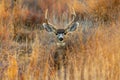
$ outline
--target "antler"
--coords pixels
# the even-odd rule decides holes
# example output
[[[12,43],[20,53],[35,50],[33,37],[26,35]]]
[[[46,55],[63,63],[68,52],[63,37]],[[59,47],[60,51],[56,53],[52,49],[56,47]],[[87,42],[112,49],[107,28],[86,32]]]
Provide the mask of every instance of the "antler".
[[[51,26],[52,30],[53,28],[55,33],[56,33],[56,28],[54,28],[55,26],[49,22],[48,17],[48,8],[45,13],[45,21],[47,25]]]
[[[64,30],[66,30],[71,26],[69,25],[73,24],[76,18],[76,14],[74,8],[72,8],[73,12],[72,14],[73,18],[72,21],[70,21],[66,29]]]
[[[48,17],[48,8],[45,13],[45,21],[48,25],[49,24]]]

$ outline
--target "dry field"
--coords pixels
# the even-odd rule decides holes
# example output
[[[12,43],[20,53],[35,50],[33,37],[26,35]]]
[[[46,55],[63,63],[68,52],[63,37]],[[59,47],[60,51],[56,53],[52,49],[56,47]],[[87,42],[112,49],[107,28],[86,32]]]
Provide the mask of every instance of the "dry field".
[[[0,80],[120,80],[120,0],[0,0]],[[59,28],[64,28],[71,19],[71,7],[74,8],[77,15],[76,19],[80,24],[78,28],[75,32],[67,34],[65,37],[65,41],[69,44],[69,46],[66,51],[67,57],[67,68],[62,67],[60,70],[54,70],[53,65],[52,53],[55,51],[56,35],[50,34],[43,29],[42,24],[45,21],[44,16],[45,10],[48,9],[49,11],[49,17],[51,22]]]

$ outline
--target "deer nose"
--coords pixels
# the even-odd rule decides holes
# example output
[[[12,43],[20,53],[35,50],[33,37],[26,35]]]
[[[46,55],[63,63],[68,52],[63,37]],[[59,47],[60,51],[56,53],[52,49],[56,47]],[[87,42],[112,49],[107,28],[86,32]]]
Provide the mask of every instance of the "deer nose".
[[[63,41],[64,35],[65,34],[58,34],[57,36],[59,41]]]
[[[61,38],[59,38],[60,41],[64,41],[63,40],[62,36]]]

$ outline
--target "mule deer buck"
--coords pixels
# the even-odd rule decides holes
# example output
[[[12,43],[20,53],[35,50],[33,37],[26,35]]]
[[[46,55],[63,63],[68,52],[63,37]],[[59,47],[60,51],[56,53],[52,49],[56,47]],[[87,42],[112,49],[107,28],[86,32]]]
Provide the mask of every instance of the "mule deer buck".
[[[43,25],[44,29],[48,32],[50,32],[54,33],[57,37],[58,42],[57,43],[57,47],[54,53],[53,59],[54,61],[54,65],[56,69],[60,69],[61,67],[62,66],[67,63],[66,62],[65,59],[66,61],[65,57],[66,59],[66,51],[65,53],[66,49],[66,45],[67,45],[64,41],[64,36],[67,35],[68,32],[72,32],[76,30],[79,25],[79,23],[75,21],[76,17],[76,14],[73,8],[73,14],[72,18],[73,16],[72,22],[71,20],[67,27],[63,29],[59,29],[55,28],[55,26],[49,22],[48,17],[48,8],[45,13],[45,23],[43,23]]]

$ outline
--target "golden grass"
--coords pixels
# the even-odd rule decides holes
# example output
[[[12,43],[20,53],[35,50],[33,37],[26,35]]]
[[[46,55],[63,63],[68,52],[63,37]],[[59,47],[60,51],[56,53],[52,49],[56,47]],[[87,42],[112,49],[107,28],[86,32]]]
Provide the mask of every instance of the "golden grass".
[[[82,0],[85,2],[78,2],[75,0],[73,2],[70,0],[57,0],[59,1],[51,0],[52,1],[46,0],[38,0],[38,8],[40,8],[44,11],[39,14],[37,12],[34,12],[25,6],[24,8],[21,8],[22,2],[14,8],[12,13],[11,15],[11,11],[5,9],[9,7],[5,4],[10,4],[3,2],[6,0],[1,0],[0,5],[0,80],[64,80],[66,77],[66,80],[120,80],[120,26],[120,22],[119,24],[120,19],[119,8],[120,10],[119,0],[100,0],[96,1],[90,0]],[[12,40],[13,35],[14,31],[13,26],[16,26],[20,28],[25,25],[26,21],[31,20],[31,22],[35,20],[38,21],[38,25],[40,19],[40,26],[44,19],[43,19],[45,9],[48,8],[50,9],[50,12],[57,10],[59,16],[71,6],[69,5],[73,5],[78,15],[82,15],[83,17],[88,18],[90,14],[92,19],[96,17],[100,19],[99,21],[105,18],[105,19],[109,21],[110,18],[110,22],[108,25],[104,24],[99,24],[96,28],[92,28],[93,34],[89,36],[88,37],[85,43],[83,43],[84,37],[85,34],[82,31],[82,29],[79,29],[75,32],[66,36],[66,40],[70,43],[72,47],[68,48],[66,52],[68,59],[67,69],[61,68],[61,70],[60,71],[56,71],[53,67],[53,59],[51,58],[52,54],[56,48],[54,45],[55,42],[54,43],[50,43],[51,40],[55,41],[55,36],[55,35],[48,34],[47,32],[41,31],[36,30],[35,32],[36,36],[35,41],[33,44],[28,44],[27,42],[23,44],[20,44]],[[24,52],[27,51],[28,51],[28,45],[32,51],[31,53],[27,52]],[[25,50],[25,51],[22,50],[20,46],[26,46]],[[116,14],[117,18],[113,19],[114,15],[112,14]],[[51,13],[51,17],[55,13]],[[30,24],[31,27],[34,24]],[[83,27],[78,27],[80,28],[84,27],[81,25],[79,25]],[[95,22],[91,23],[94,25]],[[64,6],[67,5],[67,8]],[[107,14],[107,19],[104,17],[106,17]],[[28,2],[32,2],[32,0]],[[87,31],[89,32],[89,28]],[[101,6],[103,7],[98,7]]]
[[[9,62],[9,66],[8,66],[6,71],[5,74],[5,76],[6,74],[5,79],[16,80],[18,75],[18,66],[16,58],[12,57],[14,56],[9,56],[8,58]]]

